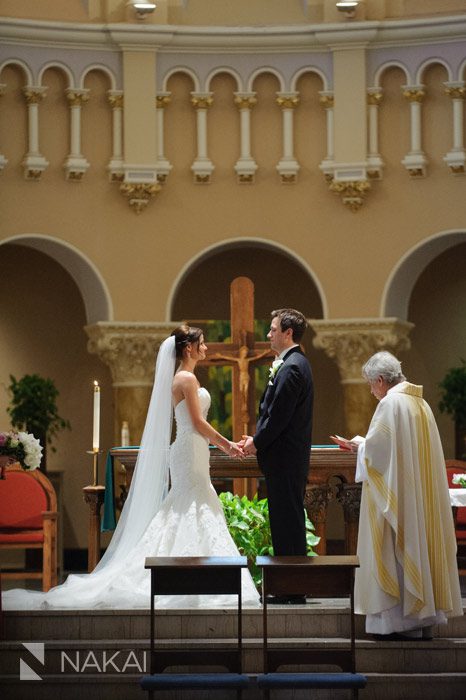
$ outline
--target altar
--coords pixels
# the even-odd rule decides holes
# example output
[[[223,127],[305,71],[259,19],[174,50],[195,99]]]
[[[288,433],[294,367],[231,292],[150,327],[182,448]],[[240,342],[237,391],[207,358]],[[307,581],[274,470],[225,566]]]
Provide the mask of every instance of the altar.
[[[316,535],[321,538],[316,550],[319,555],[325,555],[327,550],[327,509],[329,502],[334,500],[342,505],[345,527],[345,554],[356,554],[361,485],[354,482],[356,463],[356,454],[342,450],[335,446],[311,446],[310,457],[310,466],[304,504],[308,515],[315,528]],[[255,456],[249,456],[241,460],[230,457],[217,448],[210,447],[210,473],[214,487],[226,479],[247,480],[250,484],[247,492],[255,494],[263,478]],[[126,477],[122,497],[116,501],[123,501],[130,485],[139,447],[115,447],[110,450],[111,459],[116,459],[125,467]]]

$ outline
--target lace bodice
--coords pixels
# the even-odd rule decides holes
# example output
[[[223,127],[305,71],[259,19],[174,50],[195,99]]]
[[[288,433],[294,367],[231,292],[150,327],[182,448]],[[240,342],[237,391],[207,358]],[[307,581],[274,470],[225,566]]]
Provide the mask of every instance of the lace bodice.
[[[187,430],[192,431],[193,429],[192,423],[186,400],[182,399],[175,407],[175,418],[177,430],[177,435],[181,432]],[[211,404],[211,398],[209,392],[203,387],[198,388],[198,394],[203,417],[206,418]]]
[[[194,429],[186,401],[184,399],[175,406],[176,438],[170,449],[170,468],[171,488],[177,490],[196,489],[210,487],[209,440]],[[211,401],[210,394],[206,389],[201,387],[197,390],[203,416],[207,416]]]

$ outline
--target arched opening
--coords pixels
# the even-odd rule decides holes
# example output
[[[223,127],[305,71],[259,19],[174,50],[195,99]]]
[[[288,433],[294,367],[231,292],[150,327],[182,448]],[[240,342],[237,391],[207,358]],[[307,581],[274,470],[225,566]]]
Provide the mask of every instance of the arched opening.
[[[61,542],[66,550],[85,550],[87,543],[87,528],[88,512],[82,498],[82,487],[92,482],[92,462],[86,452],[92,445],[92,398],[93,380],[98,380],[101,387],[101,447],[105,452],[113,443],[113,398],[112,383],[109,370],[98,358],[87,351],[87,336],[84,328],[88,323],[112,318],[111,301],[103,281],[94,266],[74,249],[54,239],[37,236],[19,236],[2,242],[0,249],[3,281],[0,299],[0,422],[2,429],[9,429],[10,421],[7,409],[11,398],[7,390],[11,374],[18,379],[29,373],[52,379],[59,392],[57,403],[59,415],[71,422],[71,430],[60,431],[53,444],[57,451],[48,450],[47,469],[55,485],[60,491],[60,517],[63,536]],[[68,560],[67,565],[75,569],[75,563]]]
[[[464,321],[464,311],[466,300],[466,278],[464,274],[466,263],[466,231],[452,231],[440,234],[426,241],[412,250],[400,261],[387,284],[381,314],[406,319],[415,324],[411,334],[411,349],[403,363],[405,373],[412,382],[424,385],[424,396],[430,405],[437,419],[446,458],[454,458],[454,424],[451,416],[440,413],[438,406],[440,395],[439,383],[449,368],[460,365],[460,358],[466,358],[466,325]]]
[[[270,321],[270,313],[273,309],[287,306],[298,308],[308,318],[323,318],[326,314],[326,302],[318,280],[313,275],[311,270],[296,257],[279,247],[267,242],[239,240],[213,248],[191,262],[175,285],[170,304],[169,318],[175,320],[186,319],[199,321],[211,319],[224,320],[230,318],[230,283],[237,276],[248,276],[255,284],[255,318],[263,321],[267,326]],[[311,363],[314,375],[316,404],[313,433],[313,444],[327,443],[329,426],[338,426],[342,431],[344,422],[339,376],[336,365],[320,351],[313,347],[312,340],[313,332],[308,328],[304,341],[306,353]]]

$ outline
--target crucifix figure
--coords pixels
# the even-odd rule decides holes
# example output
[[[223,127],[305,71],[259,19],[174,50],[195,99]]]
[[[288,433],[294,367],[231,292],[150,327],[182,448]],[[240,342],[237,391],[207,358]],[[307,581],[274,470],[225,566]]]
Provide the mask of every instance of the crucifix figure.
[[[271,350],[268,342],[254,342],[254,283],[247,277],[238,277],[231,282],[230,289],[231,325],[231,343],[216,342],[208,342],[208,354],[206,360],[200,364],[209,366],[224,365],[232,366],[233,371],[232,384],[232,415],[233,439],[238,440],[245,434],[254,434],[255,426],[255,388],[254,369],[256,364],[263,364],[266,359],[271,360],[276,356]],[[240,494],[249,492],[248,495],[252,496],[251,490],[256,486],[248,483],[248,479],[235,479],[234,484],[235,492]]]
[[[242,434],[248,434],[249,426],[251,422],[248,407],[248,403],[250,380],[250,364],[256,362],[262,358],[271,356],[270,350],[265,350],[256,354],[250,355],[250,349],[244,342],[239,348],[237,356],[230,354],[226,355],[224,354],[216,353],[212,356],[211,360],[224,360],[236,364],[239,370],[239,391],[241,400],[240,403],[240,412],[242,427]]]

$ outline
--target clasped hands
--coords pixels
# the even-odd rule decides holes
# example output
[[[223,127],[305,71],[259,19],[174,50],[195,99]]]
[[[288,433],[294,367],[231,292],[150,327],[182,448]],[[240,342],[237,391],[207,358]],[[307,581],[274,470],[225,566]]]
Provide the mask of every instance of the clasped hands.
[[[244,457],[256,454],[256,449],[253,440],[252,436],[243,435],[241,440],[236,443],[231,441],[229,442],[230,448],[228,453],[231,457],[244,458]]]

